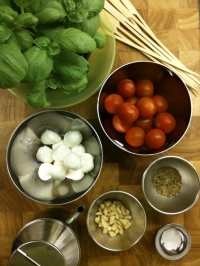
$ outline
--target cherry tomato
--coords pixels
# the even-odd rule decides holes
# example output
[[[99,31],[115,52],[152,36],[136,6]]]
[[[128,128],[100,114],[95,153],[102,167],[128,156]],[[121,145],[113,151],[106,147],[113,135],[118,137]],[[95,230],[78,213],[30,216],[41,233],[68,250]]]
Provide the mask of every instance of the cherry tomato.
[[[118,108],[120,104],[124,102],[124,99],[118,94],[111,94],[107,96],[104,101],[104,106],[107,112],[111,114],[116,114],[117,112],[117,108]]]
[[[131,97],[126,99],[125,98],[125,102],[129,102],[133,104],[134,106],[138,100],[138,97],[134,96]]]
[[[139,114],[139,112],[137,108],[129,102],[125,102],[121,104],[120,104],[117,110],[117,114],[120,119],[126,123],[132,123],[138,118]]]
[[[138,98],[145,97],[152,97],[154,93],[154,87],[153,83],[149,80],[143,79],[145,80],[140,80],[140,81],[136,83],[136,91],[135,93]]]
[[[148,97],[143,97],[139,99],[136,103],[136,107],[138,108],[139,112],[139,117],[142,118],[148,118],[152,116],[156,113],[156,107],[155,103],[152,98]]]
[[[109,137],[115,140],[119,140],[118,141],[122,139],[122,134],[116,131],[113,126],[112,124],[112,120],[111,119],[107,119],[103,121],[103,126],[105,130]]]
[[[165,112],[166,113],[161,113],[157,115],[156,116],[154,119],[154,127],[162,130],[165,134],[169,133],[173,131],[176,125],[176,121],[174,117],[169,113]]]
[[[119,118],[117,115],[114,115],[112,119],[112,124],[116,131],[117,130],[119,132],[124,133],[130,128],[132,127],[132,123],[126,123],[120,119]]]
[[[168,108],[168,103],[167,101],[163,96],[159,95],[153,95],[152,98],[154,101],[156,105],[156,114],[163,113],[161,112],[166,112]]]
[[[138,118],[133,124],[133,126],[137,126],[141,128],[145,131],[145,133],[152,129],[153,129],[153,125],[154,117],[152,116],[153,117],[145,118]]]
[[[133,147],[137,147],[141,146],[144,142],[145,137],[145,133],[143,129],[139,127],[130,127],[132,128],[128,129],[125,135],[125,139],[128,144]]]
[[[149,131],[148,131],[145,136],[145,141],[146,145],[152,149],[158,149],[160,148],[165,144],[166,140],[166,136],[164,132],[162,130],[158,129],[153,129]]]
[[[132,80],[128,79],[124,79],[120,81],[117,86],[117,92],[124,98],[129,98],[133,96],[135,92],[135,84]]]

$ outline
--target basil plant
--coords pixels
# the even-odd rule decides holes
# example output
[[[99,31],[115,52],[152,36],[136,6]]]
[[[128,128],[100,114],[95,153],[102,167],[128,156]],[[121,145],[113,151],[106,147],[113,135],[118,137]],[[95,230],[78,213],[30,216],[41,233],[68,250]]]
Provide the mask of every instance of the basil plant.
[[[76,91],[81,91],[85,89],[87,85],[87,74],[90,69],[89,63],[86,59],[85,55],[92,53],[97,48],[103,48],[106,42],[105,36],[98,31],[100,24],[100,13],[104,6],[104,0],[0,0],[0,66],[0,88],[4,89],[16,87],[23,83],[28,83],[31,89],[27,96],[27,101],[33,108],[44,108],[51,105],[46,98],[46,89],[61,90],[67,94]]]

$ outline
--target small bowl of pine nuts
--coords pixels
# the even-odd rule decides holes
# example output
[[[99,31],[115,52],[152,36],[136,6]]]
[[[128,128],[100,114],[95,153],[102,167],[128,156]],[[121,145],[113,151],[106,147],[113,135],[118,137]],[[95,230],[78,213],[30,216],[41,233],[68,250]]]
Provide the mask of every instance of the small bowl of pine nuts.
[[[87,216],[87,227],[89,234],[96,244],[97,244],[103,248],[112,251],[121,251],[129,249],[133,246],[141,239],[145,232],[146,228],[146,214],[142,205],[134,196],[126,192],[120,191],[109,191],[101,195],[93,201],[88,211]]]

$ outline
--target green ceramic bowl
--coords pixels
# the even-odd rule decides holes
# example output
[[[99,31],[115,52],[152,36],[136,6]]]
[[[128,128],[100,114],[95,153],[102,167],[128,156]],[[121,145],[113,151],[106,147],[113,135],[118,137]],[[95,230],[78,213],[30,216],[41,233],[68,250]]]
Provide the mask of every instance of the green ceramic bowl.
[[[88,74],[88,82],[87,86],[83,91],[79,92],[75,92],[68,95],[59,90],[55,90],[47,89],[47,101],[51,102],[51,108],[57,109],[72,106],[82,102],[87,99],[100,89],[101,85],[110,73],[112,69],[115,57],[116,49],[116,44],[112,27],[109,20],[103,10],[100,14],[101,18],[101,23],[100,27],[98,31],[106,35],[106,46],[102,49],[96,49],[91,55],[89,59],[90,66],[90,70]],[[30,87],[26,84],[22,84],[16,88],[8,89],[13,95],[25,102],[27,102],[27,95],[29,91]]]

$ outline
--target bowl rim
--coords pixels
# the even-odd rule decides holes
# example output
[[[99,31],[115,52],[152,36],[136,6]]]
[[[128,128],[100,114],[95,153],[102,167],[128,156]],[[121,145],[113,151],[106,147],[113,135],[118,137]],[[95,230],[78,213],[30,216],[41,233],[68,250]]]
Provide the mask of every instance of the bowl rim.
[[[172,156],[168,155],[166,156],[165,156],[158,158],[149,164],[149,165],[145,170],[143,173],[142,178],[142,188],[143,194],[146,200],[151,207],[155,210],[162,214],[169,215],[177,215],[183,213],[187,211],[193,207],[197,201],[200,195],[200,182],[199,175],[197,171],[193,165],[190,162],[183,158],[178,156]],[[197,177],[198,177],[199,185],[199,190],[195,198],[194,199],[193,203],[188,207],[187,208],[182,210],[183,211],[173,212],[166,212],[161,210],[157,208],[151,203],[146,194],[144,187],[146,176],[147,173],[150,168],[156,163],[162,160],[169,159],[169,158],[181,160],[183,162],[189,165],[195,172]]]
[[[63,110],[47,110],[40,112],[40,111],[34,114],[29,116],[20,123],[18,125],[14,130],[11,135],[8,142],[6,152],[6,167],[10,178],[15,186],[23,195],[32,200],[41,204],[52,206],[56,206],[61,205],[68,204],[77,200],[84,196],[95,184],[97,181],[100,175],[102,169],[103,163],[103,148],[102,143],[99,136],[97,132],[94,128],[86,119],[79,115],[75,113],[69,111]],[[50,113],[62,115],[63,114],[70,114],[70,115],[79,119],[89,126],[92,130],[98,142],[100,149],[101,161],[99,170],[98,174],[94,180],[94,182],[90,185],[88,189],[86,189],[84,193],[80,192],[76,194],[80,194],[78,197],[67,202],[64,202],[61,200],[65,198],[60,198],[60,200],[58,203],[54,203],[50,202],[53,200],[42,200],[35,198],[31,196],[27,193],[20,187],[19,188],[12,176],[12,169],[9,156],[11,148],[17,134],[18,129],[23,125],[25,125],[34,118],[46,114],[50,114]]]
[[[86,222],[87,229],[90,236],[93,241],[99,246],[104,249],[111,251],[118,252],[127,250],[131,248],[139,242],[144,235],[146,230],[147,224],[147,216],[144,208],[140,201],[134,196],[131,194],[125,191],[119,190],[112,190],[105,192],[101,194],[96,198],[94,199],[89,208],[87,213]],[[90,213],[92,208],[96,202],[96,201],[102,197],[109,195],[110,193],[119,194],[119,193],[127,196],[133,199],[138,203],[142,210],[144,215],[144,227],[142,232],[140,236],[133,244],[126,248],[122,249],[116,249],[108,248],[102,245],[95,239],[94,238],[91,233],[89,225],[89,219]]]
[[[110,73],[104,81],[99,91],[97,101],[97,114],[100,125],[104,133],[107,137],[114,145],[122,150],[122,151],[127,152],[134,155],[143,156],[149,156],[158,155],[164,152],[166,152],[172,148],[182,140],[189,128],[192,118],[193,108],[192,99],[189,89],[187,85],[182,79],[179,75],[169,68],[163,64],[162,63],[145,60],[139,60],[135,61],[129,62],[120,66]],[[100,112],[99,108],[100,98],[104,86],[110,77],[117,71],[127,66],[134,64],[138,64],[139,63],[146,63],[158,65],[165,69],[167,72],[171,73],[179,79],[183,84],[187,92],[189,98],[190,106],[190,115],[187,127],[184,132],[180,139],[166,149],[165,150],[154,153],[142,154],[144,153],[136,153],[123,148],[123,146],[119,145],[118,146],[118,142],[114,140],[110,137],[109,136],[105,130],[100,117]]]

